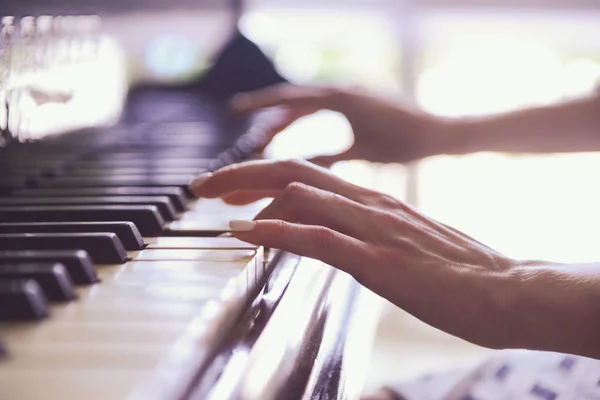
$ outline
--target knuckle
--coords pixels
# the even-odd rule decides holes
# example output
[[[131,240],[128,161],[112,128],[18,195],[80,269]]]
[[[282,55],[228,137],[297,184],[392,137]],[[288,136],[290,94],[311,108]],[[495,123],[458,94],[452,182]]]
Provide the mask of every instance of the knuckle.
[[[275,162],[274,167],[271,172],[281,183],[293,181],[298,179],[298,177],[302,175],[303,164],[300,160],[292,159],[288,159]]]
[[[296,201],[286,196],[282,195],[277,198],[257,215],[257,218],[268,219],[274,219],[294,220],[296,213]]]
[[[279,162],[281,168],[282,168],[288,171],[295,171],[306,166],[306,162],[304,160],[296,159],[287,159]]]
[[[337,207],[342,205],[346,200],[343,196],[333,192],[327,192],[326,197],[327,195],[329,197],[329,201],[331,205],[334,209],[338,209]]]
[[[244,167],[244,164],[240,163],[233,163],[235,164],[228,165],[216,171],[215,174],[218,175],[228,174],[239,170]]]
[[[285,222],[281,220],[275,220],[274,223],[274,228],[276,236],[283,240],[285,240],[285,235],[287,231]]]
[[[400,229],[405,228],[407,224],[407,220],[404,216],[399,214],[393,210],[391,210],[381,207],[375,206],[371,206],[370,209],[372,209],[376,218],[381,223],[385,225],[387,229]]]
[[[309,186],[300,182],[290,182],[284,189],[282,195],[285,199],[293,199],[304,196],[310,191]]]
[[[386,210],[397,210],[401,202],[392,196],[388,194],[368,190],[365,194],[365,198],[367,203],[373,206]]]
[[[370,245],[372,246],[364,249],[364,258],[368,262],[378,266],[378,269],[383,272],[388,272],[389,268],[387,266],[391,264],[391,257],[386,256],[386,249],[383,247]],[[389,277],[389,273],[374,273],[374,270],[369,268],[357,268],[352,271],[352,276],[359,282],[367,287],[378,287],[378,280],[385,279],[382,277],[386,276]]]
[[[265,237],[268,237],[270,242],[273,247],[280,248],[287,240],[288,232],[288,228],[285,222],[278,219],[274,219],[268,223],[265,227],[264,232]]]
[[[372,209],[373,220],[376,224],[378,228],[377,233],[375,233],[373,237],[380,243],[393,243],[403,245],[408,241],[407,237],[411,232],[407,224],[406,220],[388,211],[377,209]]]
[[[388,194],[380,193],[378,193],[378,201],[383,207],[388,208],[394,209],[398,207],[401,203],[399,200],[392,196]]]
[[[411,252],[415,249],[419,249],[419,245],[409,238],[404,236],[403,236],[396,238],[396,239],[394,243],[396,249],[400,251],[407,252]]]
[[[320,96],[334,100],[337,100],[346,95],[347,90],[339,86],[330,86],[328,87],[324,87],[319,93]]]
[[[331,249],[334,244],[336,240],[336,236],[335,232],[327,228],[322,226],[317,226],[314,231],[314,241],[317,248],[322,249]]]

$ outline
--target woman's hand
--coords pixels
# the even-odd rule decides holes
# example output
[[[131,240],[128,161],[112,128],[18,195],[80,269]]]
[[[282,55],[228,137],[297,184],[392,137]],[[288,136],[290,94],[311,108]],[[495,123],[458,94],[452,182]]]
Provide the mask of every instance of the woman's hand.
[[[346,89],[302,86],[283,84],[255,92],[239,94],[232,101],[232,107],[241,112],[251,112],[265,107],[284,106],[285,112],[280,121],[272,127],[269,140],[297,119],[323,109],[341,112],[348,120],[355,135],[353,147],[340,155],[316,157],[313,162],[325,165],[329,165],[337,161],[352,159],[361,159],[378,162],[407,162],[428,156],[452,151],[461,146],[461,137],[450,123],[418,111],[409,109],[401,103],[369,94],[363,91]]]
[[[232,221],[230,225],[234,235],[242,240],[318,259],[350,274],[365,286],[430,325],[477,344],[494,348],[523,348],[576,354],[600,359],[600,263],[566,265],[537,261],[514,261],[456,230],[427,217],[394,198],[353,185],[310,163],[299,161],[257,161],[234,165],[198,177],[190,186],[195,195],[208,198],[221,197],[231,204],[242,204],[273,196],[273,202],[258,214],[254,221]]]
[[[445,331],[481,345],[501,347],[508,333],[502,319],[504,309],[511,304],[514,261],[460,232],[427,217],[392,197],[353,185],[310,163],[299,161],[255,161],[230,166],[201,176],[190,186],[196,196],[208,198],[222,197],[229,203],[242,204],[273,196],[275,200],[257,215],[254,221],[231,221],[233,235],[242,240],[318,259],[349,273],[365,286],[424,321]]]

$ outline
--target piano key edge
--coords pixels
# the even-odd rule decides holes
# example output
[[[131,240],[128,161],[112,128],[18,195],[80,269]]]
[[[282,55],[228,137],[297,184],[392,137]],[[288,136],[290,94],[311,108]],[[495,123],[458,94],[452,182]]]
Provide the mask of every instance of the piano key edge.
[[[231,279],[218,296],[205,305],[196,319],[190,323],[187,330],[174,344],[156,368],[149,379],[138,386],[130,398],[143,400],[164,399],[177,399],[182,398],[198,379],[198,373],[205,370],[211,363],[217,351],[222,348],[229,334],[234,331],[242,315],[253,303],[266,283],[275,263],[265,264],[264,249],[260,246],[256,251],[256,255],[236,277]]]

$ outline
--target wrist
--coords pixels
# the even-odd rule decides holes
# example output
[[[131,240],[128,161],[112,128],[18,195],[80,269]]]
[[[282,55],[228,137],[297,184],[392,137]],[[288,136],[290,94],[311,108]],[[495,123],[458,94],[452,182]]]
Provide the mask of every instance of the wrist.
[[[476,141],[478,137],[477,133],[478,129],[474,120],[466,119],[441,119],[436,122],[436,136],[440,146],[438,154],[453,155],[464,155],[478,151]]]
[[[505,347],[547,351],[575,354],[596,358],[600,357],[600,344],[598,340],[600,333],[600,285],[597,279],[598,264],[567,265],[535,260],[518,261],[511,270],[510,301],[504,303],[501,312],[506,325]]]
[[[494,266],[486,266],[476,270],[462,267],[445,269],[440,279],[444,282],[442,289],[429,290],[436,293],[435,298],[442,301],[446,306],[440,308],[443,312],[427,322],[451,334],[480,346],[496,349],[512,348],[518,337],[518,332],[511,328],[519,325],[513,323],[515,314],[519,312],[518,289],[519,289],[518,276],[513,273],[513,263],[508,260],[501,260],[490,263]],[[452,289],[448,293],[443,288]],[[423,316],[430,312],[422,312]],[[427,303],[420,305],[425,307]],[[438,278],[440,273],[436,272]]]
[[[519,262],[508,258],[498,262],[496,267],[477,274],[475,283],[481,292],[480,302],[476,307],[477,311],[480,337],[480,341],[476,343],[485,347],[496,349],[516,348],[521,335],[519,324],[514,322],[521,319],[522,308],[520,304],[521,277],[518,268]]]

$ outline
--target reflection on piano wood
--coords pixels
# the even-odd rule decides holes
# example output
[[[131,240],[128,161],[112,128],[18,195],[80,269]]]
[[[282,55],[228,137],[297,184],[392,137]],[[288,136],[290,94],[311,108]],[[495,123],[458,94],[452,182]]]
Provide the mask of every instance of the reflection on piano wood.
[[[133,124],[76,131],[25,143],[15,142],[0,150],[0,400],[75,399],[269,399],[356,398],[368,363],[368,349],[378,313],[372,310],[373,299],[348,276],[314,261],[244,243],[227,235],[229,219],[251,219],[261,207],[259,203],[245,207],[228,206],[218,200],[192,199],[186,185],[196,174],[253,157],[263,133],[256,121],[232,117],[223,105],[196,94],[183,97],[195,114],[156,121],[156,115]],[[169,109],[172,103],[159,95],[150,109]]]

